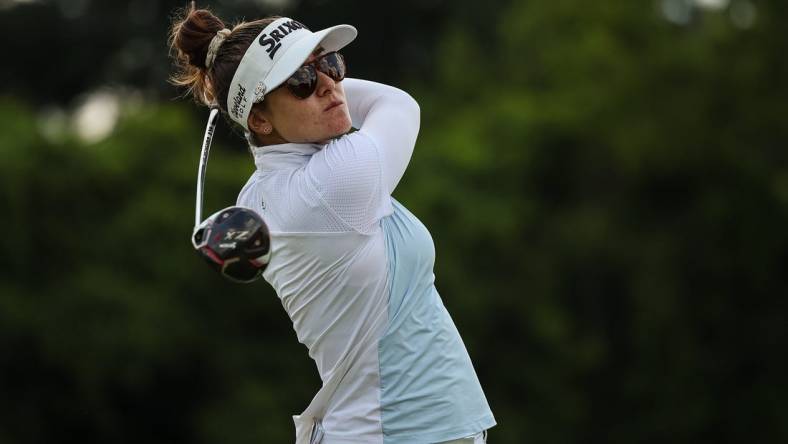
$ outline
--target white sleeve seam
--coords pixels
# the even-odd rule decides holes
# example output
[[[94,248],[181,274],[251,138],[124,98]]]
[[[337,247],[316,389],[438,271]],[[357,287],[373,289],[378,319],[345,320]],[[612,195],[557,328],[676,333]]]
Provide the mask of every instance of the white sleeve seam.
[[[326,209],[335,217],[347,228],[351,230],[355,231],[355,229],[336,213],[332,207],[327,203],[320,192],[312,186],[311,179],[308,175],[304,167],[304,171],[305,185],[309,188],[310,192],[314,194],[323,207]]]
[[[362,230],[360,227],[356,227],[347,222],[347,221],[336,212],[332,206],[328,204],[321,193],[311,184],[311,177],[307,177],[308,175],[305,168],[304,170],[304,176],[306,185],[312,193],[316,196],[321,205],[342,223],[347,229],[360,234],[365,235],[369,234],[366,230]],[[379,152],[377,151],[377,147],[375,144],[375,151],[377,156],[379,157]],[[364,135],[374,144],[374,142],[365,133]],[[382,180],[381,179],[380,167],[378,181]]]

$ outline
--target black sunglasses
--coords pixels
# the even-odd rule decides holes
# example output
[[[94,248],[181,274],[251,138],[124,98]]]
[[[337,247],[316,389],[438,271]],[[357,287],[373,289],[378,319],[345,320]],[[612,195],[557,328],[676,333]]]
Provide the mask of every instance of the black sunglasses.
[[[346,65],[343,56],[338,52],[330,52],[319,57],[311,62],[306,63],[299,68],[292,76],[285,81],[285,85],[294,96],[300,99],[305,99],[311,96],[315,92],[318,81],[317,70],[327,75],[336,82],[343,80],[346,73]]]

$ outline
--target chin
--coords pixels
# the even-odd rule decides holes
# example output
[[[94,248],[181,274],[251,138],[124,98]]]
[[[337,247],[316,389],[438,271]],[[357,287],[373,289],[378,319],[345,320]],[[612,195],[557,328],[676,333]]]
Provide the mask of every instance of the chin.
[[[351,129],[352,125],[350,119],[344,119],[336,122],[328,128],[327,127],[328,138],[334,138],[342,135],[347,133]]]

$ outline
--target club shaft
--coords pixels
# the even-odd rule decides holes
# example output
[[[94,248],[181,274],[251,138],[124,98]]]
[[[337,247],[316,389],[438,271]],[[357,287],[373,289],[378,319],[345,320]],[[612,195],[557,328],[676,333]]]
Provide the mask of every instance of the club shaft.
[[[201,223],[203,206],[205,177],[210,149],[219,112],[218,108],[213,108],[210,112],[206,128],[202,145],[198,172],[196,194],[195,219],[195,229]]]

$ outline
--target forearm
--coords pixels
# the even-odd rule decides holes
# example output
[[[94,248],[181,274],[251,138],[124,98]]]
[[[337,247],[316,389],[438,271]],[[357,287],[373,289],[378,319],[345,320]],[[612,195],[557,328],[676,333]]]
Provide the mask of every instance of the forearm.
[[[346,78],[343,82],[347,103],[353,125],[373,140],[381,156],[384,184],[388,192],[392,192],[398,183],[408,165],[414,148],[420,125],[420,111],[418,103],[407,93],[397,88],[379,83],[357,79]]]
[[[412,109],[418,107],[415,101],[409,94],[402,90],[395,87],[376,82],[366,80],[351,78],[345,78],[342,82],[351,119],[354,127],[360,129],[363,125],[367,117],[373,110],[387,107],[408,108]]]

